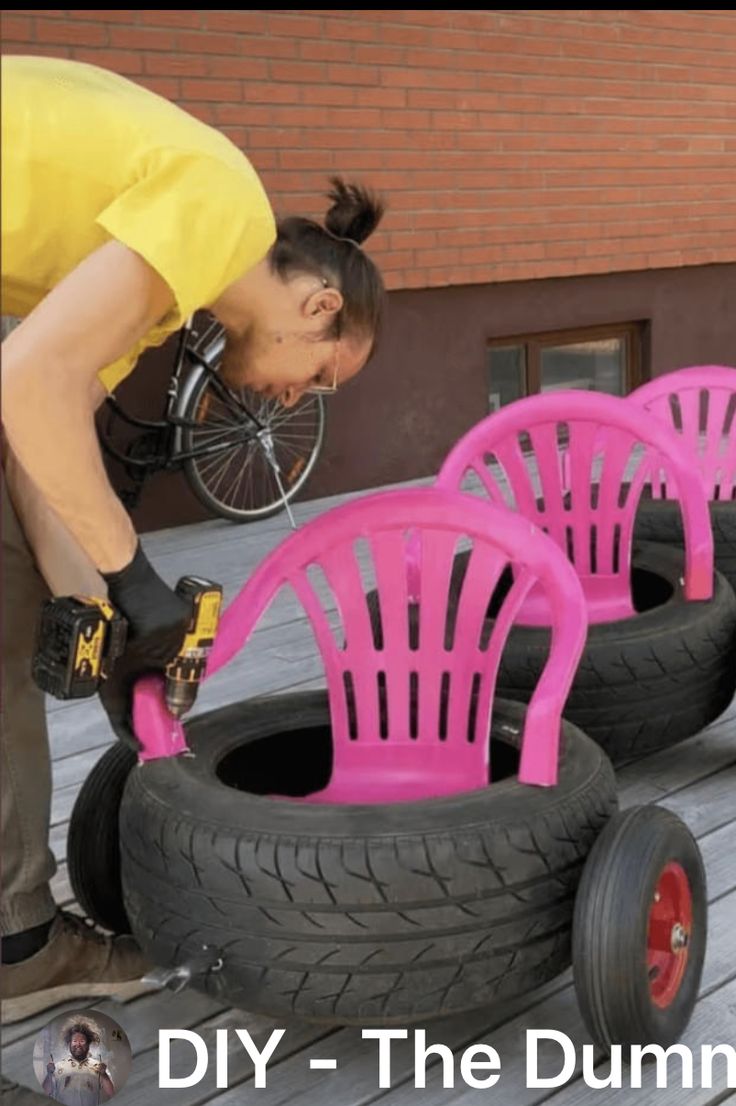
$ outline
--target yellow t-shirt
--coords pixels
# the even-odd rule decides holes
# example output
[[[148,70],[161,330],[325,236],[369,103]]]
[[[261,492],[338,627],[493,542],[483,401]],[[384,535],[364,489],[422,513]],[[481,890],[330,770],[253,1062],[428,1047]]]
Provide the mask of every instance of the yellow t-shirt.
[[[100,379],[109,391],[130,372],[143,349],[163,342],[192,312],[213,302],[228,285],[262,259],[275,239],[275,221],[267,198],[252,164],[227,138],[161,97],[117,75],[93,66],[68,60],[16,56],[2,60],[2,314],[25,316],[69,271],[94,250],[113,237],[141,254],[173,290],[176,306],[129,354],[100,371]]]

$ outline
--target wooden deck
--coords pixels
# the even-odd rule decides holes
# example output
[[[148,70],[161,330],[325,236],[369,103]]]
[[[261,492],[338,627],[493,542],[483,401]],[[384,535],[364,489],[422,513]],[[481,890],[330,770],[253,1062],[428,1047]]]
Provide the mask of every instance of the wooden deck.
[[[579,1046],[587,1041],[568,972],[536,993],[520,996],[500,1010],[488,1009],[427,1024],[427,1044],[439,1041],[457,1051],[455,1088],[443,1088],[440,1064],[428,1067],[426,1089],[415,1089],[413,1038],[393,1043],[390,1089],[379,1088],[377,1042],[361,1040],[360,1030],[278,1022],[286,1031],[269,1065],[267,1088],[255,1090],[252,1064],[235,1034],[229,1034],[229,1086],[218,1090],[215,1081],[215,1031],[226,1027],[248,1029],[261,1049],[277,1023],[243,1010],[229,1009],[193,991],[150,993],[124,1005],[116,1002],[73,1003],[3,1030],[2,1069],[6,1076],[36,1089],[31,1060],[34,1040],[41,1027],[60,1011],[90,1004],[116,1018],[129,1035],[135,1056],[130,1080],[114,1100],[120,1104],[172,1102],[179,1106],[232,1106],[253,1100],[265,1106],[287,1103],[400,1106],[421,1102],[422,1106],[479,1106],[493,1095],[506,1106],[528,1106],[545,1101],[552,1106],[605,1106],[609,1102],[698,1106],[726,1102],[736,1106],[736,1070],[728,1087],[725,1060],[715,1060],[713,1088],[700,1090],[699,1057],[701,1044],[736,1044],[736,708],[715,724],[679,747],[624,767],[619,774],[621,806],[645,802],[661,803],[685,819],[699,839],[707,868],[710,904],[710,938],[699,1004],[685,1041],[695,1056],[695,1089],[681,1088],[673,1078],[668,1091],[656,1090],[654,1067],[645,1070],[642,1089],[590,1089],[580,1076],[581,1047],[575,1076],[562,1090],[527,1088],[524,1032],[529,1028],[561,1030]],[[293,603],[283,600],[269,610],[244,654],[208,684],[197,703],[198,712],[246,696],[321,685],[321,667],[309,629]],[[280,516],[243,528],[216,521],[146,535],[144,545],[162,575],[172,583],[185,571],[221,580],[229,600],[261,557],[287,533],[285,517]],[[69,815],[81,782],[113,738],[99,704],[95,700],[72,704],[48,703],[54,774],[52,846],[60,864],[53,890],[61,904],[73,904],[64,858]],[[158,1086],[158,1028],[193,1028],[209,1042],[211,1061],[205,1079],[189,1089],[161,1090]],[[490,1043],[501,1057],[501,1079],[492,1091],[470,1089],[460,1076],[459,1053],[470,1044]],[[304,521],[338,501],[322,500],[296,506],[297,521]],[[560,1046],[551,1045],[539,1070],[550,1076],[561,1069]],[[309,1070],[311,1058],[335,1059],[335,1071]]]

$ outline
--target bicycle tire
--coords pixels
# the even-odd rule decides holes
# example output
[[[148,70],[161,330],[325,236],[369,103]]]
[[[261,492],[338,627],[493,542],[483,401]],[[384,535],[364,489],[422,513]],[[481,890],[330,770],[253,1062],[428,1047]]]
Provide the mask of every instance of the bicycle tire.
[[[190,458],[184,462],[184,472],[193,491],[202,504],[220,517],[242,523],[272,516],[284,510],[284,502],[271,466],[261,446],[252,438],[246,440],[241,437],[230,456],[218,454],[215,459]],[[321,451],[324,433],[324,405],[321,395],[306,395],[291,408],[283,408],[276,399],[266,399],[246,388],[233,390],[271,431],[274,452],[281,467],[286,500],[290,502],[306,484]],[[182,447],[185,454],[203,444],[202,434],[218,435],[228,426],[228,407],[211,387],[206,369],[196,371],[183,397],[180,413],[186,420],[203,424],[203,432],[186,427],[182,430]],[[250,486],[254,493],[252,502],[233,500],[221,492],[223,477],[232,466],[237,467],[238,454],[244,462],[237,490],[242,488],[242,472],[252,463]],[[240,423],[233,416],[231,424],[234,430]],[[246,460],[249,450],[252,458]]]

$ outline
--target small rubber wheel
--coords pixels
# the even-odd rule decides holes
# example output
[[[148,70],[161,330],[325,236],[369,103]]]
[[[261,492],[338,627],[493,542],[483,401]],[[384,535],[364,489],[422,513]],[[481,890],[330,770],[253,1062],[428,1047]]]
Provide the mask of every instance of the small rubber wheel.
[[[127,780],[137,761],[137,755],[131,748],[116,742],[103,755],[92,768],[77,797],[70,820],[67,842],[67,859],[70,882],[76,898],[87,916],[99,925],[115,933],[131,933],[131,928],[123,901],[121,874],[119,823],[120,804]]]
[[[598,838],[587,859],[576,897],[572,937],[574,982],[581,1011],[589,1032],[597,1043],[608,1051],[614,1043],[623,1046],[657,1044],[668,1047],[680,1039],[689,1022],[696,1002],[705,953],[707,933],[707,902],[705,873],[699,848],[685,823],[666,809],[649,806],[629,809],[613,817]]]

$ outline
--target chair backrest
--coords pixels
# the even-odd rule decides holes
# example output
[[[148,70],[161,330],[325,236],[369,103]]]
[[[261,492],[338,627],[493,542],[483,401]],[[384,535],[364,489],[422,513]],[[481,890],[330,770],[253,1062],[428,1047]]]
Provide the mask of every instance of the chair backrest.
[[[436,485],[456,489],[466,487],[470,475],[492,501],[513,507],[548,533],[573,563],[582,583],[591,623],[631,617],[634,613],[630,576],[633,525],[640,496],[652,469],[663,462],[676,476],[686,539],[685,595],[690,599],[710,599],[713,585],[713,545],[706,499],[685,447],[673,432],[624,399],[581,391],[559,391],[518,400],[477,424],[453,448],[441,468]],[[527,624],[545,625],[549,618],[546,602],[538,591],[530,596],[519,619]]]
[[[210,678],[243,647],[262,614],[283,586],[292,588],[311,622],[324,664],[328,688],[334,753],[332,779],[319,801],[382,802],[436,796],[486,786],[489,776],[489,727],[497,670],[505,639],[522,602],[534,584],[542,585],[554,617],[550,655],[526,713],[519,774],[521,781],[548,786],[556,782],[560,717],[585,640],[587,623],[581,587],[575,573],[553,542],[521,516],[460,493],[430,488],[372,494],[329,511],[292,535],[266,557],[224,613],[206,672]],[[172,723],[161,703],[160,681],[148,680],[137,687],[134,719],[145,759],[183,751],[179,741],[171,745]],[[411,606],[408,588],[408,546],[418,549],[422,602]],[[450,582],[459,541],[470,545],[468,565],[452,604]],[[486,617],[490,601],[505,569],[511,565],[514,580],[493,619]],[[366,557],[372,562],[376,588],[369,603],[366,596]]]
[[[736,369],[718,365],[705,365],[680,369],[654,378],[631,393],[627,399],[654,415],[677,432],[690,448],[695,459],[709,500],[736,500]],[[651,493],[654,498],[673,498],[677,495],[672,475],[664,465],[662,471],[653,475]]]

